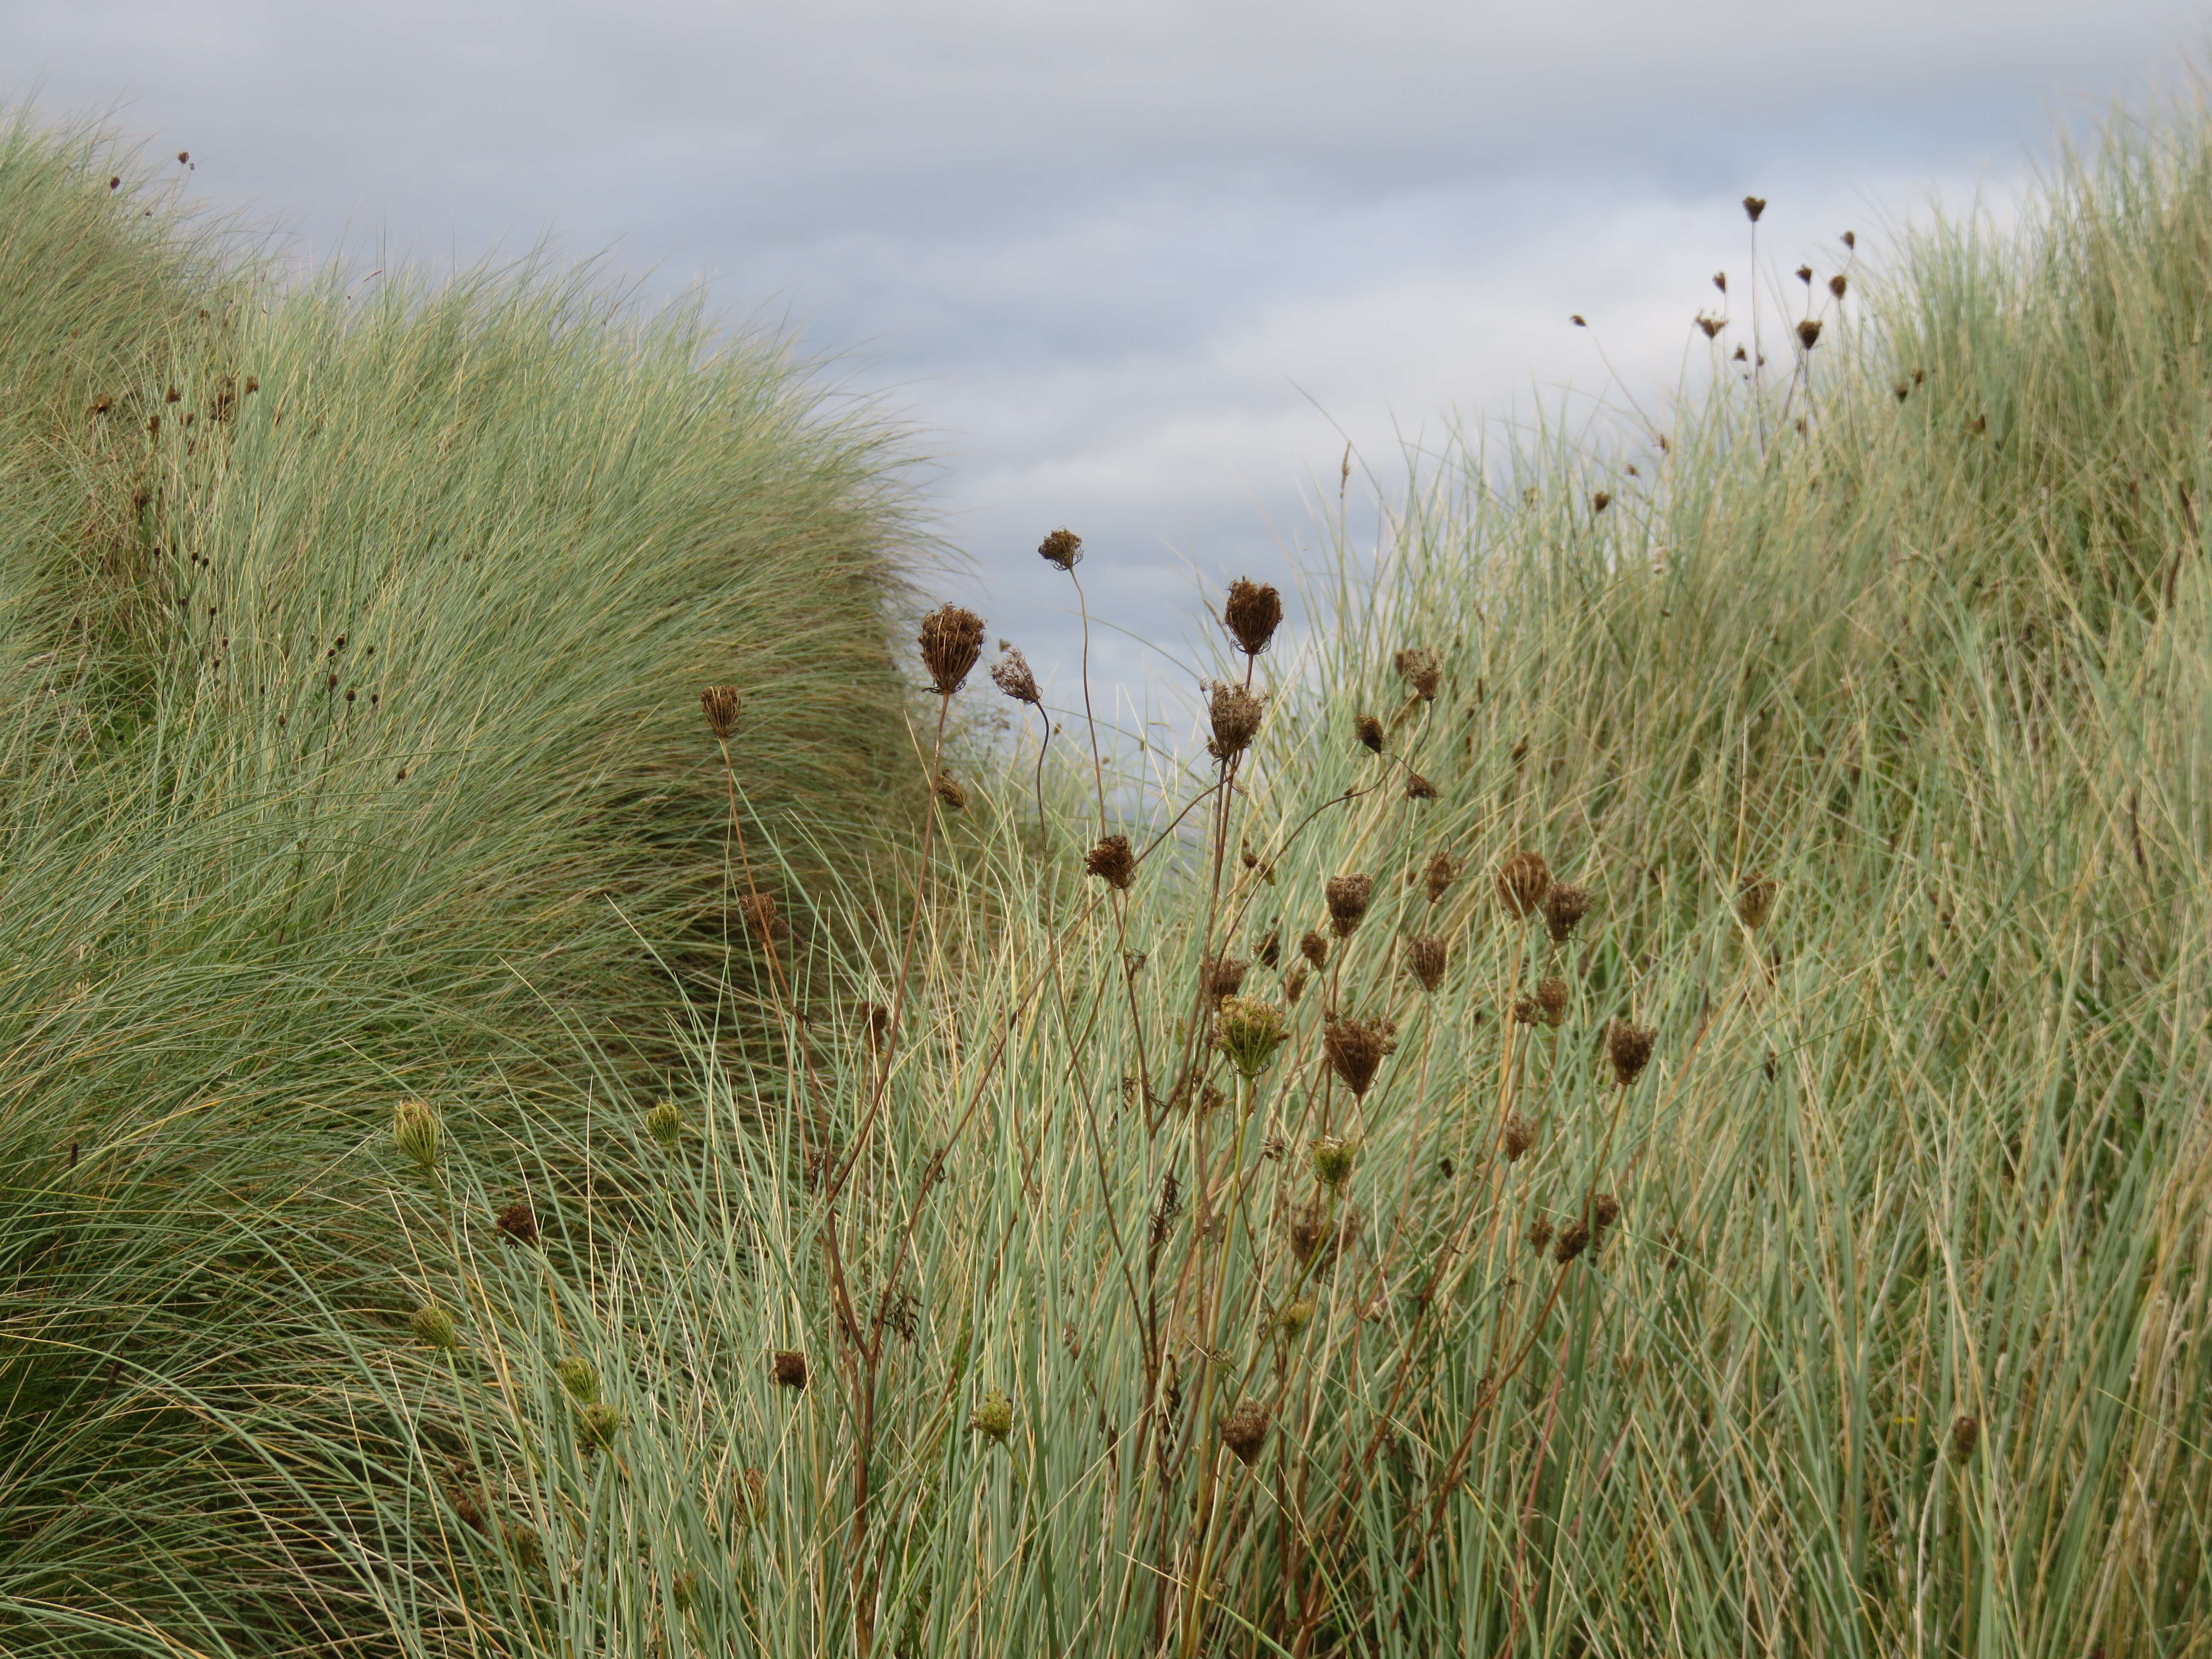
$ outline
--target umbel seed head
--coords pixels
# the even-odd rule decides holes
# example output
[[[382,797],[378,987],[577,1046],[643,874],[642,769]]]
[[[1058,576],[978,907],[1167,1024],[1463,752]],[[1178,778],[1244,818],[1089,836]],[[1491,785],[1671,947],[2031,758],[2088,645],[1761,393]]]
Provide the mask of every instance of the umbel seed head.
[[[1287,1304],[1277,1316],[1276,1325],[1287,1336],[1295,1340],[1310,1327],[1316,1310],[1316,1304],[1312,1299],[1298,1299]]]
[[[1353,873],[1328,878],[1324,890],[1334,933],[1337,938],[1347,938],[1357,929],[1370,904],[1373,886],[1372,876]]]
[[[621,1415],[611,1405],[596,1401],[584,1407],[578,1412],[576,1421],[578,1437],[586,1446],[602,1449],[611,1446],[621,1426]]]
[[[410,1330],[416,1340],[433,1348],[450,1350],[460,1346],[456,1323],[451,1313],[441,1304],[432,1302],[419,1305],[409,1317]]]
[[[1540,853],[1523,851],[1509,857],[1501,866],[1497,878],[1497,889],[1502,902],[1515,917],[1523,920],[1537,913],[1551,886],[1551,876],[1547,860]]]
[[[1427,897],[1431,905],[1437,903],[1456,879],[1459,872],[1459,866],[1447,853],[1439,851],[1431,859],[1426,867],[1425,879]]]
[[[798,1351],[776,1351],[772,1357],[771,1370],[774,1382],[779,1386],[796,1390],[805,1390],[808,1382],[808,1367],[805,1354]]]
[[[975,1429],[995,1443],[1004,1442],[1012,1425],[1012,1407],[1009,1397],[1000,1389],[994,1387],[988,1390],[972,1416],[971,1422]]]
[[[1754,875],[1740,888],[1736,902],[1736,914],[1743,926],[1753,932],[1758,931],[1769,918],[1778,888],[1774,881],[1762,875]]]
[[[1512,1006],[1511,1016],[1516,1024],[1534,1026],[1541,1018],[1541,1011],[1534,996],[1525,994],[1516,998]]]
[[[925,616],[918,639],[922,659],[937,695],[949,696],[958,690],[978,659],[986,633],[983,619],[962,607],[947,605]]]
[[[950,775],[940,773],[935,777],[933,790],[935,799],[950,810],[963,810],[968,805],[968,797],[964,787]]]
[[[1334,1188],[1341,1186],[1352,1173],[1357,1153],[1357,1144],[1337,1137],[1323,1137],[1314,1141],[1309,1148],[1311,1164],[1316,1178],[1324,1186]]]
[[[1254,658],[1267,650],[1284,617],[1280,595],[1274,586],[1241,578],[1231,584],[1224,607],[1223,622],[1243,653]]]
[[[1953,1460],[1962,1464],[1971,1459],[1978,1448],[1980,1434],[1980,1425],[1978,1418],[1969,1415],[1962,1415],[1954,1419],[1950,1430],[1950,1449]]]
[[[571,1356],[560,1361],[556,1368],[557,1376],[567,1395],[578,1405],[586,1405],[599,1400],[599,1384],[594,1368],[580,1357]]]
[[[1293,1255],[1302,1267],[1310,1263],[1327,1236],[1328,1231],[1322,1206],[1314,1203],[1302,1203],[1290,1208],[1285,1218],[1288,1241]]]
[[[1760,218],[1767,204],[1765,198],[1747,195],[1742,200],[1742,205],[1750,222],[1755,224]]]
[[[1083,556],[1083,544],[1080,538],[1063,526],[1048,534],[1036,549],[1040,556],[1063,571],[1072,571]]]
[[[519,1200],[509,1205],[501,1212],[495,1224],[497,1230],[504,1235],[520,1243],[534,1244],[539,1237],[538,1226],[532,1210],[526,1201]]]
[[[1324,1021],[1323,1053],[1331,1066],[1355,1097],[1363,1097],[1371,1085],[1381,1060],[1395,1047],[1395,1024],[1383,1017],[1367,1019],[1332,1018]]]
[[[1223,1419],[1220,1425],[1221,1441],[1248,1468],[1255,1464],[1265,1445],[1270,1422],[1267,1408],[1256,1402],[1245,1400]]]
[[[1262,698],[1234,683],[1217,682],[1209,684],[1209,711],[1212,736],[1208,744],[1209,752],[1218,760],[1225,760],[1248,748],[1261,726],[1265,706]]]
[[[1439,689],[1443,664],[1440,653],[1431,648],[1415,647],[1398,650],[1395,659],[1397,672],[1425,701],[1434,701]]]
[[[1378,718],[1371,714],[1362,714],[1358,720],[1355,731],[1359,742],[1370,751],[1379,755],[1384,749],[1384,730]]]
[[[1611,1027],[1607,1040],[1607,1053],[1620,1087],[1626,1089],[1633,1084],[1649,1062],[1656,1038],[1654,1028],[1640,1028],[1625,1021],[1616,1021]]]
[[[1439,793],[1435,784],[1424,775],[1415,772],[1409,772],[1405,787],[1407,799],[1419,801],[1427,801],[1437,799]]]
[[[717,739],[726,741],[732,736],[741,711],[741,697],[737,687],[726,685],[711,685],[702,689],[700,697],[702,711],[711,732]]]
[[[993,682],[1006,696],[1019,702],[1042,707],[1041,690],[1024,655],[1018,648],[1008,647],[989,672]]]
[[[1326,967],[1329,947],[1328,939],[1317,931],[1309,930],[1303,935],[1300,944],[1301,955],[1313,968],[1319,969]]]
[[[1217,1005],[1224,999],[1235,995],[1239,991],[1250,966],[1245,959],[1224,954],[1206,960],[1201,967],[1200,975],[1202,994],[1209,1003]]]
[[[1296,966],[1285,975],[1284,986],[1286,1000],[1293,1006],[1299,1001],[1310,976],[1310,970],[1304,964]]]
[[[1541,1256],[1550,1246],[1553,1235],[1553,1223],[1547,1218],[1540,1216],[1531,1223],[1527,1234],[1528,1240],[1535,1254]]]
[[[656,1103],[646,1115],[645,1125],[649,1133],[665,1151],[674,1152],[685,1125],[682,1111],[671,1102],[662,1101]]]
[[[1592,906],[1592,896],[1588,889],[1571,884],[1555,884],[1547,887],[1540,907],[1553,942],[1564,945]]]
[[[1444,939],[1433,935],[1413,935],[1406,940],[1406,957],[1408,969],[1425,991],[1432,993],[1437,989],[1444,975],[1448,963],[1448,947]]]
[[[1555,1030],[1562,1024],[1570,999],[1569,989],[1564,980],[1555,975],[1545,978],[1537,988],[1534,999],[1542,1024]]]
[[[1085,857],[1085,874],[1101,878],[1117,890],[1126,890],[1132,885],[1136,870],[1136,859],[1128,839],[1121,835],[1110,835],[1101,838]]]
[[[420,1099],[400,1102],[394,1110],[392,1133],[396,1147],[426,1173],[434,1169],[441,1155],[442,1137],[441,1123],[434,1109]]]
[[[1216,1044],[1235,1068],[1248,1079],[1255,1078],[1267,1066],[1288,1032],[1283,1012],[1261,999],[1231,994],[1222,1000],[1216,1024]]]
[[[1802,264],[1797,270],[1796,274],[1801,281],[1809,288],[1814,276],[1814,271],[1809,264]]]
[[[1839,301],[1844,297],[1848,289],[1848,278],[1840,272],[1831,276],[1828,286],[1832,295]]]
[[[1272,928],[1263,937],[1255,950],[1255,958],[1264,968],[1273,969],[1279,965],[1280,951],[1280,928]]]
[[[1808,351],[1817,343],[1823,325],[1819,319],[1802,319],[1796,325],[1796,331],[1802,347]]]
[[[1553,1258],[1558,1264],[1564,1267],[1583,1253],[1590,1243],[1591,1231],[1583,1222],[1572,1222],[1558,1234],[1553,1250]]]
[[[1502,1149],[1508,1162],[1515,1162],[1528,1152],[1534,1145],[1535,1135],[1534,1125],[1528,1119],[1517,1113],[1508,1117],[1502,1135]]]

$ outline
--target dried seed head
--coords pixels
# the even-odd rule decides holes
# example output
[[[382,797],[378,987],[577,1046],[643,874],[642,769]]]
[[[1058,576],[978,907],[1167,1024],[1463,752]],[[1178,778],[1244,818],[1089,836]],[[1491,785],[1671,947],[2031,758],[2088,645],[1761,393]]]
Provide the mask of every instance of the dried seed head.
[[[1839,239],[1847,250],[1855,249],[1856,244],[1855,233],[1848,229],[1842,233]]]
[[[539,1237],[538,1226],[532,1210],[526,1201],[517,1200],[502,1210],[496,1220],[497,1230],[516,1242],[526,1244],[534,1244]]]
[[[1241,1403],[1220,1421],[1221,1441],[1247,1468],[1255,1464],[1263,1449],[1271,1423],[1267,1407],[1249,1400]]]
[[[1334,934],[1339,938],[1348,938],[1357,928],[1370,906],[1374,882],[1370,875],[1354,873],[1328,878],[1324,890]]]
[[[1524,851],[1505,859],[1497,876],[1497,890],[1502,902],[1514,916],[1522,920],[1537,913],[1550,888],[1551,877],[1547,862],[1540,853]]]
[[[566,1394],[578,1404],[588,1404],[599,1399],[599,1383],[594,1368],[582,1358],[571,1356],[560,1361],[556,1367],[556,1373]]]
[[[651,1135],[665,1151],[673,1152],[685,1127],[685,1121],[680,1109],[672,1103],[665,1100],[656,1103],[646,1115],[645,1126]]]
[[[604,1449],[611,1445],[623,1424],[621,1415],[616,1408],[605,1402],[594,1402],[580,1408],[576,1419],[577,1437],[586,1447]]]
[[[1319,969],[1326,967],[1329,947],[1328,939],[1317,931],[1308,930],[1303,936],[1300,945],[1301,954],[1313,968]]]
[[[1285,976],[1284,987],[1286,1000],[1294,1006],[1301,998],[1309,979],[1309,969],[1301,964],[1296,967]]]
[[[1382,1017],[1368,1019],[1330,1018],[1324,1022],[1323,1052],[1331,1066],[1356,1098],[1362,1097],[1371,1085],[1381,1060],[1395,1047],[1395,1024]]]
[[[1072,571],[1083,556],[1083,544],[1080,538],[1063,526],[1047,536],[1036,550],[1040,556],[1063,571]]]
[[[1828,286],[1832,295],[1839,301],[1844,297],[1848,289],[1848,279],[1841,272],[1831,276]]]
[[[1209,711],[1212,736],[1208,744],[1208,752],[1218,760],[1225,760],[1247,748],[1261,729],[1266,707],[1262,698],[1235,683],[1209,682]]]
[[[526,1523],[511,1521],[502,1522],[501,1530],[501,1541],[518,1565],[528,1571],[535,1571],[543,1566],[544,1559],[542,1540],[537,1530]]]
[[[1978,1418],[1971,1415],[1962,1415],[1954,1419],[1949,1434],[1951,1455],[1954,1462],[1963,1464],[1972,1457],[1978,1445],[1981,1426]]]
[[[1816,344],[1821,331],[1822,325],[1820,319],[1808,318],[1802,320],[1796,325],[1796,332],[1802,347],[1808,351]]]
[[[1409,772],[1405,787],[1407,799],[1421,801],[1433,800],[1438,798],[1438,791],[1433,782],[1417,772]]]
[[[1796,270],[1796,274],[1802,282],[1809,288],[1813,281],[1814,274],[1813,268],[1808,264],[1802,264]]]
[[[1564,980],[1555,975],[1545,978],[1538,984],[1534,997],[1542,1023],[1549,1027],[1556,1028],[1562,1024],[1569,1002],[1569,989]]]
[[[1557,884],[1548,886],[1544,893],[1541,908],[1552,940],[1563,945],[1591,908],[1592,896],[1585,887],[1569,884]]]
[[[808,1367],[805,1355],[800,1351],[775,1351],[772,1357],[771,1370],[774,1382],[777,1386],[803,1391],[808,1385]]]
[[[994,1443],[1003,1443],[1012,1426],[1012,1407],[1009,1397],[1000,1389],[994,1387],[988,1390],[972,1415],[971,1421],[975,1430]]]
[[[1765,198],[1747,195],[1742,201],[1742,205],[1749,220],[1755,224],[1759,219],[1767,204]]]
[[[1700,329],[1709,341],[1716,337],[1727,325],[1727,319],[1719,317],[1715,317],[1701,312],[1693,319],[1695,325]]]
[[[1133,884],[1138,863],[1128,839],[1121,835],[1111,835],[1102,837],[1085,857],[1085,874],[1103,878],[1115,890],[1127,890]]]
[[[1289,1244],[1294,1256],[1302,1267],[1310,1263],[1327,1235],[1328,1231],[1322,1206],[1309,1202],[1291,1206],[1286,1216],[1286,1229]]]
[[[1356,733],[1359,742],[1372,752],[1379,755],[1384,750],[1384,730],[1379,719],[1371,714],[1363,714],[1358,718],[1356,726]]]
[[[1547,1217],[1539,1216],[1529,1226],[1527,1237],[1534,1251],[1540,1256],[1547,1251],[1553,1237],[1553,1225]]]
[[[1617,1223],[1621,1212],[1621,1206],[1616,1196],[1608,1192],[1595,1194],[1591,1201],[1591,1221],[1594,1228],[1600,1232]]]
[[[1773,880],[1762,875],[1754,875],[1740,887],[1736,902],[1736,913],[1743,926],[1753,932],[1758,931],[1769,918],[1779,887]]]
[[[1438,988],[1448,966],[1448,946],[1443,938],[1433,935],[1413,935],[1406,940],[1406,957],[1407,967],[1425,991],[1432,993]]]
[[[1559,1233],[1553,1249],[1553,1259],[1563,1267],[1582,1254],[1590,1243],[1590,1230],[1585,1224],[1577,1221],[1570,1224]]]
[[[1535,1126],[1528,1119],[1517,1113],[1508,1117],[1502,1134],[1502,1148],[1508,1163],[1514,1162],[1530,1150],[1535,1139]]]
[[[871,1046],[879,1046],[889,1034],[891,1011],[884,1005],[872,1001],[863,1001],[859,1011],[865,1037]]]
[[[1310,1163],[1316,1177],[1324,1186],[1334,1188],[1341,1186],[1352,1173],[1357,1153],[1357,1143],[1331,1135],[1316,1139],[1310,1146]]]
[[[702,708],[711,732],[718,740],[726,741],[732,735],[741,711],[741,696],[737,688],[727,685],[710,685],[702,690],[700,696]]]
[[[1249,970],[1249,963],[1244,959],[1225,955],[1209,958],[1202,964],[1200,971],[1201,993],[1209,1003],[1216,1004],[1238,992]]]
[[[939,773],[934,780],[933,793],[936,800],[951,810],[961,810],[966,808],[968,798],[964,787],[949,775]]]
[[[1727,294],[1728,285],[1725,271],[1715,273],[1711,280],[1717,289],[1723,295]]]
[[[450,1311],[433,1301],[417,1307],[409,1317],[410,1330],[416,1340],[434,1348],[451,1350],[460,1346],[456,1323]]]
[[[1511,1017],[1516,1023],[1527,1025],[1535,1025],[1541,1018],[1541,1011],[1534,998],[1529,995],[1522,995],[1516,998],[1511,1008]]]
[[[441,1152],[442,1130],[439,1116],[428,1103],[416,1099],[399,1103],[394,1109],[392,1134],[397,1149],[427,1173],[435,1167]]]
[[[736,1517],[741,1525],[750,1525],[757,1522],[764,1516],[766,1510],[766,1475],[761,1468],[749,1466],[744,1470],[733,1492]]]
[[[1280,929],[1272,927],[1255,948],[1255,959],[1263,966],[1271,969],[1279,966],[1280,956]]]
[[[1241,578],[1231,584],[1224,607],[1224,623],[1245,654],[1255,657],[1266,650],[1283,618],[1283,605],[1276,587]]]
[[[1429,901],[1432,905],[1438,902],[1456,879],[1459,873],[1459,865],[1446,853],[1439,850],[1430,861],[1425,870],[1425,889]]]
[[[1427,647],[1399,649],[1395,659],[1397,672],[1425,701],[1434,701],[1440,685],[1443,660],[1439,652]]]
[[[789,931],[781,916],[778,904],[774,893],[757,891],[740,896],[738,908],[747,931],[755,939],[766,943],[787,936]]]
[[[1656,1035],[1654,1028],[1640,1028],[1625,1021],[1616,1021],[1610,1029],[1607,1042],[1608,1054],[1620,1087],[1626,1088],[1633,1084],[1650,1060]]]
[[[1022,703],[1042,707],[1041,690],[1022,652],[1009,646],[989,672],[993,682],[1005,695]]]
[[[987,632],[982,619],[962,607],[947,605],[925,616],[919,636],[921,657],[938,696],[949,696],[958,690],[977,660]]]
[[[1599,490],[1595,493],[1592,498],[1592,508],[1594,513],[1603,513],[1609,505],[1612,498],[1609,491]]]
[[[1216,1044],[1235,1068],[1247,1079],[1255,1078],[1264,1069],[1288,1032],[1284,1013],[1272,1004],[1255,997],[1228,995],[1221,1002],[1216,1026]]]

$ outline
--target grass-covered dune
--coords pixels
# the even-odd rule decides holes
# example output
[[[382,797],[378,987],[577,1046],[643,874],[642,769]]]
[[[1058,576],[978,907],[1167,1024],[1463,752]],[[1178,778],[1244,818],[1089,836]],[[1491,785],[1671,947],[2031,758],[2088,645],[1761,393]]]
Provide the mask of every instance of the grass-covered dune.
[[[2200,519],[2212,459],[2212,121],[2178,105],[2059,167],[2014,234],[1957,223],[1820,266],[1744,380],[1732,319],[1663,424],[1605,457],[1545,437],[1511,457],[1462,447],[1419,463],[1374,549],[1344,544],[1313,582],[1310,645],[1267,649],[1267,596],[1234,591],[1191,765],[1102,781],[1073,716],[1046,755],[1019,665],[976,662],[983,624],[948,609],[922,630],[923,738],[1007,692],[1029,722],[1012,754],[966,754],[893,870],[812,856],[843,807],[749,836],[722,893],[771,884],[797,924],[744,958],[764,1036],[736,1064],[702,1018],[650,1094],[618,1085],[600,1035],[629,1018],[629,944],[580,933],[528,1051],[451,1038],[473,1067],[407,1066],[434,992],[284,1003],[186,1097],[107,1087],[106,1054],[153,1081],[220,1018],[93,1027],[112,975],[55,967],[88,915],[205,930],[179,998],[243,961],[223,919],[298,896],[325,930],[256,927],[292,985],[332,983],[324,935],[416,878],[346,841],[290,837],[339,867],[261,896],[262,813],[300,823],[344,765],[343,716],[312,767],[289,735],[257,751],[245,676],[201,680],[199,624],[160,659],[118,613],[93,652],[113,708],[193,690],[198,719],[111,718],[70,746],[60,696],[19,745],[45,887],[15,902],[34,1054],[9,1201],[13,1377],[2,1593],[21,1652],[722,1655],[2204,1655],[2212,1650],[2208,1053],[2212,578]],[[672,698],[663,740],[697,787],[657,805],[720,856],[721,757]],[[216,485],[192,509],[260,555],[258,603],[293,604],[296,546]],[[167,884],[62,880],[112,842]],[[427,443],[422,488],[362,497],[361,538],[438,489]],[[283,806],[217,810],[257,766],[290,781]],[[449,834],[550,835],[542,821],[471,819],[456,799]],[[397,641],[430,624],[412,607],[342,631]],[[761,709],[740,718],[741,750],[780,735]],[[126,790],[136,744],[175,761]]]

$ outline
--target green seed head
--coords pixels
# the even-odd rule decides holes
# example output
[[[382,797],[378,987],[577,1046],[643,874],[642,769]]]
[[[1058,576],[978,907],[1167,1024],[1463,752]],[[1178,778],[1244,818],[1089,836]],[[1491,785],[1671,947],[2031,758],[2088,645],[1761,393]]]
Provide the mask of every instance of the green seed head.
[[[586,1446],[603,1449],[611,1446],[622,1425],[621,1415],[611,1405],[595,1401],[582,1407],[577,1416],[577,1431],[579,1437]]]
[[[1012,1425],[1012,1407],[1007,1395],[994,1386],[988,1391],[975,1412],[971,1419],[975,1429],[995,1443],[1003,1443]]]
[[[599,1399],[599,1383],[593,1367],[583,1358],[571,1356],[559,1362],[556,1370],[565,1391],[578,1405],[590,1405]]]
[[[1295,1339],[1303,1334],[1313,1320],[1316,1309],[1316,1304],[1311,1299],[1299,1299],[1286,1304],[1278,1316],[1279,1327],[1286,1336]]]
[[[1310,1153],[1313,1170],[1317,1179],[1326,1187],[1340,1187],[1351,1175],[1357,1155],[1357,1143],[1332,1136],[1316,1139],[1311,1144]]]
[[[666,1151],[673,1152],[685,1127],[684,1116],[680,1109],[671,1102],[662,1101],[656,1103],[646,1115],[646,1127],[653,1139]]]
[[[409,1317],[410,1330],[417,1340],[434,1348],[453,1349],[460,1345],[456,1322],[449,1311],[435,1303],[426,1303],[416,1309]]]
[[[442,1128],[437,1115],[427,1103],[418,1100],[403,1101],[394,1109],[393,1139],[399,1152],[427,1172],[434,1168],[441,1152]]]
[[[1284,1013],[1275,1006],[1258,998],[1237,995],[1223,999],[1217,1022],[1217,1045],[1241,1074],[1249,1079],[1255,1078],[1267,1065],[1287,1034]]]

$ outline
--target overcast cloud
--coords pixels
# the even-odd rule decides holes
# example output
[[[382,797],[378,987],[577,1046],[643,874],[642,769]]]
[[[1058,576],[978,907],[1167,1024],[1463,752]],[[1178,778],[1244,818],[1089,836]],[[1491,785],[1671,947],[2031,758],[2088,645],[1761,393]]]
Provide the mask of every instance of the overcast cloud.
[[[191,150],[198,197],[253,208],[318,252],[404,249],[437,261],[530,245],[546,231],[665,292],[705,278],[725,310],[791,319],[852,385],[884,393],[927,434],[946,534],[975,559],[975,576],[945,580],[1049,671],[1070,663],[1064,587],[1030,550],[1063,521],[1086,535],[1094,601],[1126,634],[1101,643],[1101,674],[1134,689],[1152,672],[1185,678],[1130,635],[1179,645],[1202,577],[1280,572],[1280,549],[1305,538],[1307,481],[1334,475],[1346,434],[1387,482],[1398,438],[1605,381],[1593,333],[1638,398],[1664,397],[1716,266],[1744,270],[1743,193],[1771,198],[1761,240],[1778,267],[1833,264],[1844,227],[1878,262],[1881,228],[1942,198],[2008,200],[2050,125],[2154,85],[2207,39],[2204,0],[1862,0],[1860,4],[1640,3],[1134,0],[1107,8],[959,0],[500,3],[385,0],[0,0],[0,88],[59,113],[106,111],[160,151]]]

